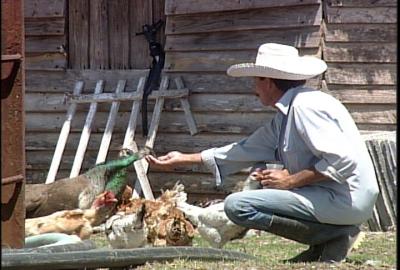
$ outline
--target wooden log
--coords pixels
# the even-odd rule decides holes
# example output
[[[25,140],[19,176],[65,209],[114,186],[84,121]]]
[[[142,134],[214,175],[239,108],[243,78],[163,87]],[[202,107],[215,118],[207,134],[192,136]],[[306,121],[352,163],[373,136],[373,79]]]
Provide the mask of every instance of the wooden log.
[[[397,59],[396,54],[397,46],[395,42],[387,43],[352,43],[348,44],[344,43],[339,43],[325,42],[323,48],[324,61],[329,62],[346,62],[353,63],[357,62],[368,63],[396,63]]]
[[[201,2],[194,0],[179,1],[177,0],[165,0],[165,14],[167,15],[188,14],[199,13],[220,12],[236,10],[258,9],[261,8],[284,7],[291,7],[301,5],[319,4],[322,1],[318,0],[287,0],[283,1],[273,0],[265,1],[261,0],[251,1],[242,1],[222,0],[218,1],[208,0],[204,0]]]
[[[121,102],[115,101],[111,103],[111,106],[110,111],[105,130],[103,135],[98,154],[96,161],[96,164],[100,163],[105,162],[111,141],[113,130],[115,123],[120,103]],[[120,80],[115,92],[116,94],[123,92],[125,87],[126,81],[124,80]]]
[[[76,109],[76,104],[71,104],[68,109],[65,122],[62,126],[57,144],[55,150],[53,158],[50,167],[46,180],[46,184],[54,182],[61,160],[62,155],[66,144],[67,140],[71,127],[71,122],[74,116]],[[77,82],[73,92],[75,94],[79,94],[83,87],[83,82],[79,81],[81,82]]]
[[[186,34],[167,35],[165,49],[167,52],[172,51],[194,51],[227,50],[256,50],[262,43],[272,42],[286,44],[301,48],[314,48],[319,46],[321,40],[320,25],[315,26],[307,26],[299,28],[291,28],[285,29],[285,35],[282,35],[282,29],[263,29],[236,31],[215,32]]]
[[[64,35],[65,23],[65,16],[49,17],[40,18],[34,17],[28,17],[24,16],[25,30],[25,36],[55,36]]]
[[[323,30],[326,42],[371,42],[388,43],[394,42],[397,38],[397,29],[396,24],[392,23],[383,25],[384,24],[362,24],[357,23],[353,24],[323,24]]]
[[[327,23],[397,23],[397,10],[392,7],[355,7],[331,7],[327,6],[325,10]]]
[[[69,177],[71,178],[79,175],[81,167],[84,157],[88,142],[90,137],[92,124],[97,110],[97,103],[93,102],[90,106],[82,132],[78,147],[76,151],[74,162],[72,166],[71,172]],[[104,81],[100,80],[97,84],[96,89],[95,87],[94,93],[97,94],[102,92],[103,88]]]
[[[376,144],[373,140],[367,140],[366,143],[369,152],[374,165],[375,170],[380,192],[377,199],[376,206],[379,216],[382,229],[386,230],[390,227],[396,224],[395,218],[389,198],[387,193],[387,189],[385,185],[385,174],[380,155],[379,150]]]
[[[313,25],[320,25],[322,20],[322,9],[320,4],[304,6],[294,6],[289,9],[285,7],[271,8],[263,8],[247,10],[193,14],[174,16],[169,16],[167,21],[166,30],[166,35],[188,33],[198,33],[222,31],[232,31],[262,29],[270,29],[294,27],[301,27]]]

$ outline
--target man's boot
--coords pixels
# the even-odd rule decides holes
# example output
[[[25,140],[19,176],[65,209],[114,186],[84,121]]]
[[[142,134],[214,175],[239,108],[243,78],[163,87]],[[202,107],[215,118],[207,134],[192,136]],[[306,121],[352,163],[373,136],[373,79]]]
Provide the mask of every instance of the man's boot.
[[[310,245],[310,248],[297,256],[287,261],[296,262],[308,262],[312,261],[333,262],[339,262],[345,259],[349,252],[360,231],[357,225],[335,225],[319,223],[303,220],[294,219],[273,215],[268,232],[305,244]]]

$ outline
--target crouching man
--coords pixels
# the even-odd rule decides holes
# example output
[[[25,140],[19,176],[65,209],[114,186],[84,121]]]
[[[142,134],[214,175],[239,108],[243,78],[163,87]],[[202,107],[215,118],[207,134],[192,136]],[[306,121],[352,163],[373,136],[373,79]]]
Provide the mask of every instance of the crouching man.
[[[284,166],[283,170],[257,169],[253,175],[260,182],[262,189],[244,191],[231,194],[225,199],[225,212],[234,223],[249,228],[263,230],[311,246],[307,250],[288,261],[295,262],[339,262],[345,259],[360,231],[359,225],[370,218],[379,191],[372,162],[365,145],[354,122],[346,108],[337,100],[331,96],[322,92],[305,86],[305,81],[324,72],[327,67],[325,61],[309,56],[299,56],[296,48],[289,46],[271,43],[260,45],[255,63],[244,63],[231,66],[227,71],[228,75],[236,77],[255,77],[255,92],[263,105],[276,107],[277,112],[273,119],[242,140],[223,147],[205,150],[200,153],[186,154],[174,151],[158,158],[147,156],[150,165],[169,168],[187,164],[203,163],[209,167],[216,177],[217,186],[222,183],[225,176],[261,162],[279,160]]]

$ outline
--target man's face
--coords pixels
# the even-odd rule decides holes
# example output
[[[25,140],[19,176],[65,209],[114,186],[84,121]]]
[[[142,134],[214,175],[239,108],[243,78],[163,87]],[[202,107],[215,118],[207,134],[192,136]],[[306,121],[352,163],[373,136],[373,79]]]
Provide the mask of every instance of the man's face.
[[[266,106],[274,106],[277,101],[282,97],[283,93],[282,91],[277,88],[271,79],[262,77],[256,77],[255,80],[255,90],[256,94],[260,99],[261,103]]]

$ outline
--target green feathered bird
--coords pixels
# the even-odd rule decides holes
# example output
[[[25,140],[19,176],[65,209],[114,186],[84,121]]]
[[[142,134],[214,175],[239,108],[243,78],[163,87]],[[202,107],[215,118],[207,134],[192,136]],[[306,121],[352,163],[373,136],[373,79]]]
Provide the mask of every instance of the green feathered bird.
[[[153,152],[150,148],[146,147],[138,152],[134,152],[126,149],[121,150],[120,154],[123,153],[123,156],[117,159],[98,164],[93,168],[78,176],[73,178],[65,178],[54,182],[50,184],[27,184],[25,194],[26,218],[31,218],[49,215],[57,211],[64,210],[70,210],[78,208],[82,209],[86,209],[90,208],[97,195],[107,190],[111,191],[118,200],[122,194],[128,181],[127,168],[136,161]]]

